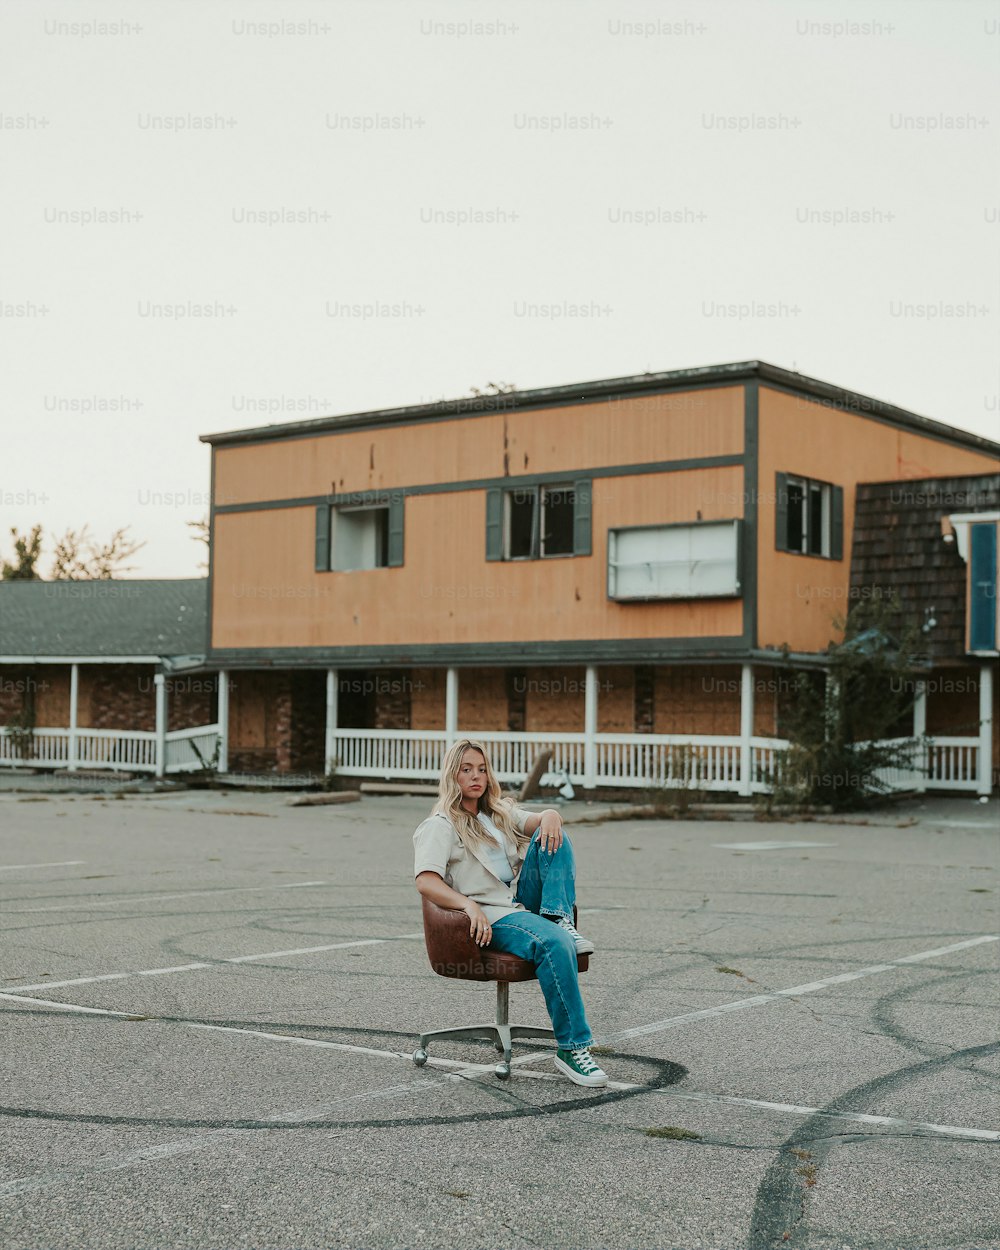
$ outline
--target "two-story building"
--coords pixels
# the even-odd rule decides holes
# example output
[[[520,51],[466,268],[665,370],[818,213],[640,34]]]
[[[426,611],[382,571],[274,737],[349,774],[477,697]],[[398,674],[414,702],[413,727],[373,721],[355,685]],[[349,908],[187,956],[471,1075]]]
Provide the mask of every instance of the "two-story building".
[[[1000,445],[875,399],[754,360],[205,435],[213,453],[207,666],[220,672],[221,768],[335,769],[343,776],[434,779],[447,741],[469,733],[490,742],[502,777],[523,777],[541,746],[553,747],[552,779],[565,773],[588,789],[691,779],[701,788],[750,793],[764,788],[780,738],[780,707],[794,668],[818,666],[851,602],[851,548],[858,484],[995,473]],[[978,732],[974,785],[988,789],[993,742]],[[983,707],[993,707],[991,654],[975,654]]]

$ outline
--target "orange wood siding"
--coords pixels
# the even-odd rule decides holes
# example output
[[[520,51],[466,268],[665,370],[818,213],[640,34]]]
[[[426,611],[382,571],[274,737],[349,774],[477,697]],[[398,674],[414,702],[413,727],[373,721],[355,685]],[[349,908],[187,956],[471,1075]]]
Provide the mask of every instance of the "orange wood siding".
[[[785,642],[796,652],[818,652],[840,637],[833,620],[844,617],[852,604],[848,597],[851,541],[856,483],[995,472],[997,463],[993,457],[803,398],[761,386],[760,390],[758,502],[758,645],[778,648]],[[844,487],[844,526],[843,559],[839,561],[775,551],[775,473],[787,472]]]
[[[313,506],[217,515],[213,577],[213,647],[363,646],[577,639],[732,636],[742,633],[742,600],[730,599],[620,604],[607,599],[606,555],[608,527],[729,518],[742,516],[743,467],[730,467],[593,479],[592,556],[511,562],[485,561],[485,490],[411,496],[405,500],[405,564],[401,567],[342,573],[314,571],[314,510]]]
[[[215,503],[221,505],[304,497],[534,473],[741,453],[743,448],[743,386],[732,386],[584,404],[477,415],[242,446],[215,448]]]

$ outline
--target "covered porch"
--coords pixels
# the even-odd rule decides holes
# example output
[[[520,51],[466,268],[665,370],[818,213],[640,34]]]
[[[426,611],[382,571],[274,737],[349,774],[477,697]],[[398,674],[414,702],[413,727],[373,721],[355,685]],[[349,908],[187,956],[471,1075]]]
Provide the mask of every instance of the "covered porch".
[[[509,786],[523,783],[540,751],[551,749],[553,758],[541,784],[555,787],[566,781],[584,790],[657,788],[698,790],[746,797],[768,793],[789,742],[778,733],[780,700],[792,685],[788,670],[745,663],[651,670],[622,666],[611,680],[608,668],[549,669],[546,677],[525,679],[545,684],[535,708],[519,698],[509,670],[385,670],[378,679],[335,668],[280,678],[281,700],[275,722],[274,758],[295,768],[311,758],[324,774],[357,779],[436,781],[447,746],[465,736],[487,744],[499,778]],[[996,697],[991,666],[982,664],[968,696],[975,733],[948,733],[934,677],[917,683],[911,734],[922,741],[909,767],[884,778],[893,789],[990,793],[995,772],[994,707]],[[233,755],[245,748],[232,740],[230,691],[238,703],[250,684],[236,671],[219,674],[219,772],[227,772]],[[257,705],[263,702],[259,684],[252,693]],[[358,697],[376,695],[365,705]]]

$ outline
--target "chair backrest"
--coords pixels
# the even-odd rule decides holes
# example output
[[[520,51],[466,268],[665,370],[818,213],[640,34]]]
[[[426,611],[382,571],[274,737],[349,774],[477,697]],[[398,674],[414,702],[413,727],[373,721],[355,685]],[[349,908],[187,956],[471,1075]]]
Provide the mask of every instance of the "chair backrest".
[[[422,895],[425,942],[431,966],[438,975],[484,981],[496,979],[486,967],[491,951],[478,947],[471,937],[469,919],[464,912],[441,907]]]

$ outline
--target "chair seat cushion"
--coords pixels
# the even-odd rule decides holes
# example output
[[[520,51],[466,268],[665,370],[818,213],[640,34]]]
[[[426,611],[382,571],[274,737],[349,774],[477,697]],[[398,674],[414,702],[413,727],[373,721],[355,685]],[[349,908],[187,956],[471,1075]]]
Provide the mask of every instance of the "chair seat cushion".
[[[477,946],[470,935],[469,920],[464,912],[440,907],[428,899],[422,897],[425,939],[429,960],[434,971],[442,976],[480,981],[499,981],[512,982],[536,979],[536,971],[534,963],[511,954]],[[586,971],[589,966],[589,954],[577,955],[578,971]]]

